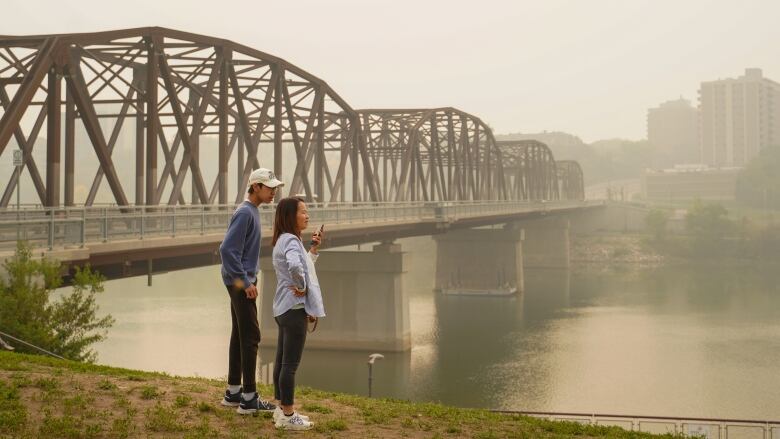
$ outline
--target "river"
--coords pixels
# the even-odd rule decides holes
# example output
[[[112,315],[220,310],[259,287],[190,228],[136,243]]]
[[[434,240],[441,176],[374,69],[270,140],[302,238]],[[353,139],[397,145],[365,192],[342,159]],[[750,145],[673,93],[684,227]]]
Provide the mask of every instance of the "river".
[[[400,240],[408,254],[409,271],[404,274],[403,286],[409,294],[413,348],[407,353],[387,353],[374,367],[374,395],[461,406],[521,410],[595,412],[620,414],[761,419],[775,419],[780,402],[780,271],[773,268],[719,267],[674,268],[574,267],[570,270],[526,270],[525,291],[515,297],[452,297],[433,293],[434,244],[430,237]],[[130,368],[218,378],[226,376],[230,322],[227,296],[216,266],[155,275],[152,287],[147,287],[145,277],[109,281],[98,300],[102,313],[109,312],[117,319],[106,340],[95,346],[99,363]],[[306,350],[297,383],[326,390],[363,394],[367,393],[367,359],[369,352]],[[274,357],[271,349],[261,349],[262,364]]]

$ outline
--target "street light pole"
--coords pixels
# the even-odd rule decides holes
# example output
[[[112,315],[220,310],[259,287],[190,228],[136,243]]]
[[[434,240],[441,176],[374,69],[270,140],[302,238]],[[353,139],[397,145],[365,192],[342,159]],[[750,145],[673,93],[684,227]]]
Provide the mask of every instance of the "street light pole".
[[[15,150],[13,156],[13,163],[16,169],[17,181],[16,179],[17,189],[17,228],[17,242],[20,238],[20,231],[21,227],[20,220],[20,192],[21,178],[23,159],[23,152],[20,145],[18,150]]]
[[[368,398],[372,397],[372,380],[373,382],[372,373],[372,368],[375,361],[379,359],[383,359],[385,357],[381,354],[377,353],[372,353],[374,354],[369,355],[368,366]]]
[[[21,167],[17,167],[18,172],[17,173],[17,212],[17,241],[19,241],[21,237],[20,233],[21,233],[20,210],[20,196],[21,174]]]

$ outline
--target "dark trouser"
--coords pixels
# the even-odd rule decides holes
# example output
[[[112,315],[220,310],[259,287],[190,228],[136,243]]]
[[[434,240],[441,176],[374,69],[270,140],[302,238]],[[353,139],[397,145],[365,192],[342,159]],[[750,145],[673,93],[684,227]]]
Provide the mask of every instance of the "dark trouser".
[[[281,401],[282,406],[293,405],[294,400],[295,375],[301,359],[307,332],[307,315],[304,309],[292,309],[279,316],[275,320],[279,328],[276,356],[273,375],[275,398]]]
[[[232,326],[229,348],[229,362],[228,385],[237,385],[242,384],[243,392],[247,393],[256,392],[256,366],[258,345],[260,341],[260,331],[258,322],[256,300],[247,298],[244,290],[231,286],[226,286],[230,297]]]

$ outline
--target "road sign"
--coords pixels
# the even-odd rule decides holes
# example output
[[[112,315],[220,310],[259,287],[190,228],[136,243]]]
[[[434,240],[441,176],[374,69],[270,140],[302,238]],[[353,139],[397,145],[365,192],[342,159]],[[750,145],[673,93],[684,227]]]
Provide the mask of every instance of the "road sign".
[[[23,160],[23,152],[20,150],[14,150],[13,153],[13,165],[17,167],[18,167],[22,166]]]

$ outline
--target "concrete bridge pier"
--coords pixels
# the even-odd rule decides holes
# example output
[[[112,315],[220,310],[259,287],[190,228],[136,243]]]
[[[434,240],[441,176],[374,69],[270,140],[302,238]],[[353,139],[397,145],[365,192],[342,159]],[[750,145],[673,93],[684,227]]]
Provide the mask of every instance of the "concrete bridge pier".
[[[401,287],[401,276],[404,271],[404,256],[400,244],[383,243],[373,247],[372,251],[322,251],[317,263],[317,272],[323,295],[327,316],[321,319],[315,332],[307,336],[306,346],[310,348],[388,351],[405,351],[411,349],[411,341],[408,297]],[[272,311],[273,298],[276,287],[276,278],[270,258],[261,258],[261,277],[262,287],[260,301],[261,346],[275,346],[278,332]]]
[[[522,232],[512,224],[504,227],[477,229],[469,229],[450,231],[444,234],[434,236],[437,248],[436,265],[435,290],[456,294],[505,294],[508,288],[514,288],[521,293],[524,287],[523,276],[523,243]]]
[[[570,224],[568,218],[562,217],[547,217],[518,222],[516,226],[522,228],[524,236],[524,267],[529,268],[568,268],[570,264]]]

